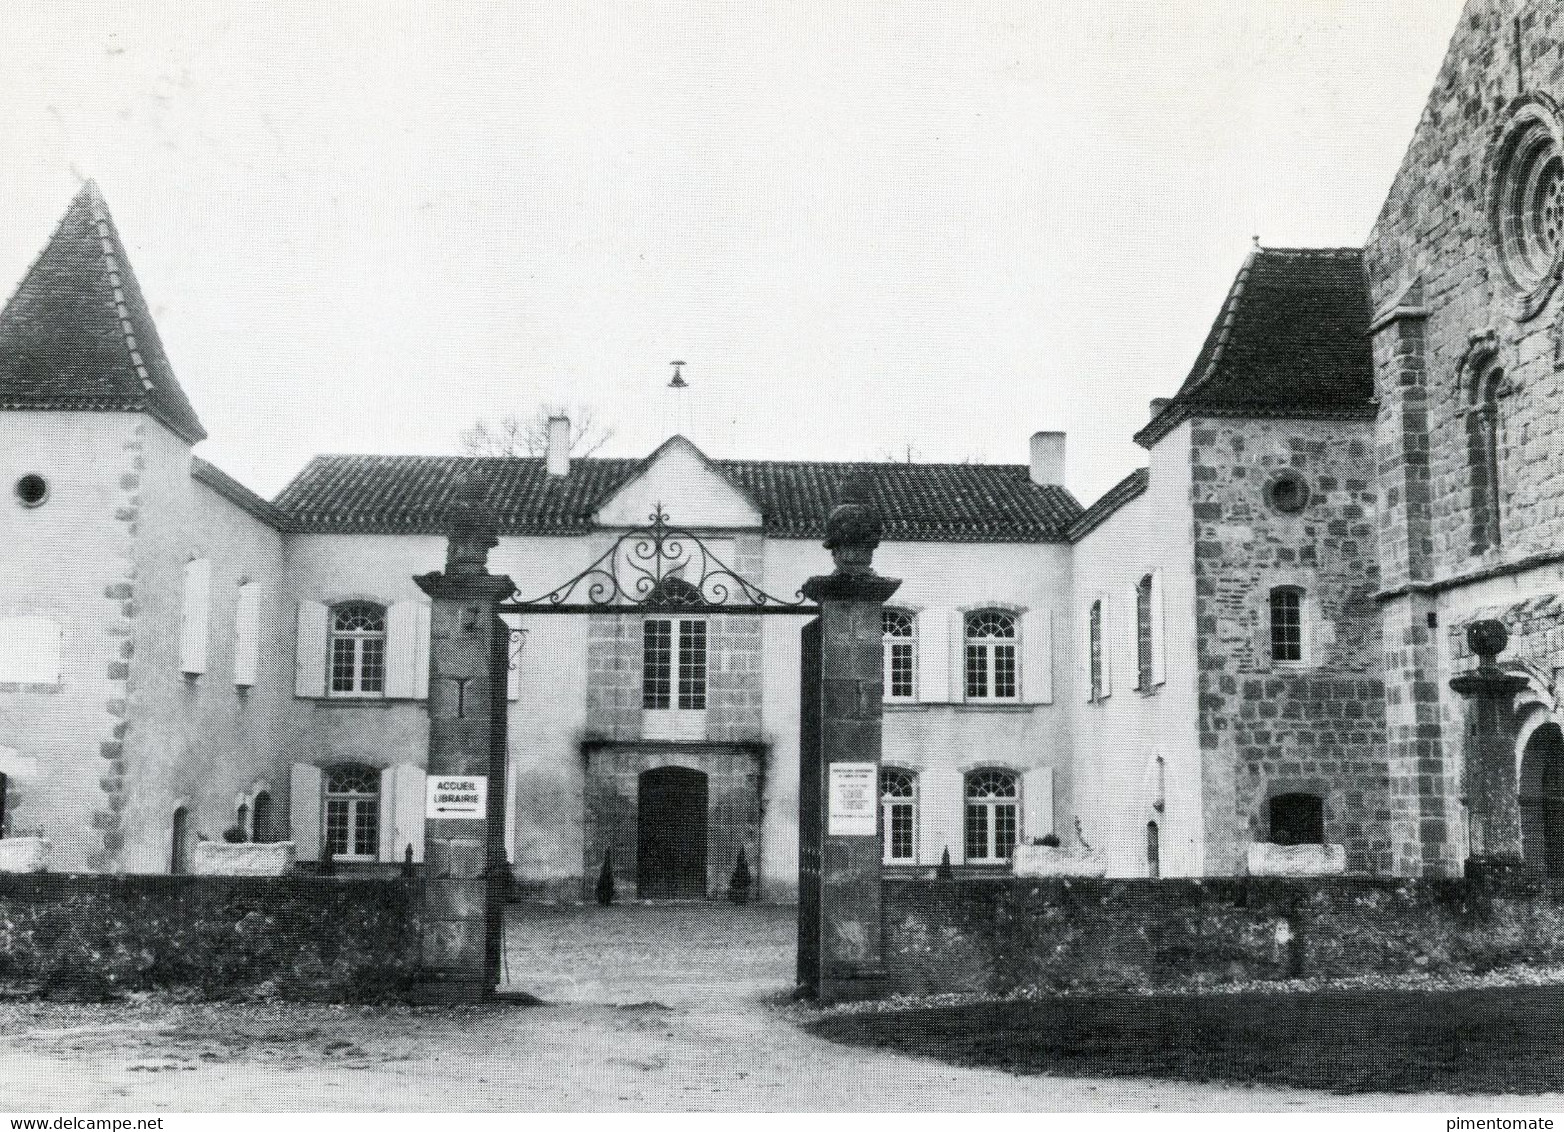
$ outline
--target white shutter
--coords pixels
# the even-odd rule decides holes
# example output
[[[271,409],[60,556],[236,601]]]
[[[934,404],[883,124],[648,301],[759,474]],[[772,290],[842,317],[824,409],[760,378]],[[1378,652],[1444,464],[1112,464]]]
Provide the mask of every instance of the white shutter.
[[[1077,668],[1082,684],[1082,699],[1089,703],[1093,701],[1093,694],[1091,668],[1091,611],[1092,603],[1088,602],[1080,611],[1077,638]]]
[[[1101,696],[1106,699],[1111,693],[1114,645],[1116,640],[1117,620],[1108,594],[1103,594],[1100,599],[1099,641]]]
[[[62,652],[62,630],[59,622],[37,615],[0,619],[0,682],[58,684],[61,676]]]
[[[947,611],[940,609],[926,609],[917,615],[917,693],[920,702],[931,703],[950,702],[950,664],[949,617]]]
[[[431,608],[427,603],[416,602],[417,618],[413,667],[413,698],[425,701],[428,697],[430,671],[430,656]],[[415,850],[421,854],[421,846]]]
[[[305,698],[320,698],[326,695],[327,645],[329,612],[326,606],[317,602],[305,600],[299,602],[297,618],[296,661],[296,677],[295,696]]]
[[[380,833],[379,860],[399,864],[403,862],[406,847],[412,845],[414,863],[423,861],[425,778],[422,768],[409,763],[391,765],[382,771],[380,777]]]
[[[950,648],[949,653],[949,695],[951,703],[962,703],[966,701],[965,653],[966,615],[962,610],[952,610],[949,617],[950,626],[949,633]]]
[[[1126,639],[1127,649],[1126,678],[1134,689],[1143,691],[1150,690],[1142,687],[1140,671],[1139,642],[1140,621],[1139,616],[1140,591],[1138,585],[1131,585],[1127,591],[1127,628]]]
[[[418,643],[418,602],[409,600],[393,603],[387,610],[387,630],[385,696],[390,699],[410,699],[415,697],[417,681],[417,660],[420,649]]]
[[[1022,689],[1025,702],[1036,704],[1051,704],[1053,700],[1053,619],[1051,610],[1031,610],[1021,617],[1022,673]]]
[[[1054,832],[1054,768],[1046,767],[1023,772],[1021,785],[1023,812],[1022,836],[1027,839],[1039,838]]]
[[[292,764],[290,778],[290,839],[295,845],[297,859],[304,861],[317,861],[320,855],[322,791],[322,775],[319,768],[308,764]]]
[[[522,652],[517,650],[512,639],[508,638],[506,643],[507,649],[507,656],[510,662],[507,671],[507,681],[506,698],[510,701],[517,701],[520,697]],[[523,616],[516,614],[501,615],[501,619],[510,631],[514,632],[522,628]]]
[[[1153,570],[1151,577],[1150,598],[1151,639],[1151,676],[1153,687],[1166,682],[1166,647],[1165,602],[1162,570]]]
[[[180,648],[180,670],[188,675],[206,673],[210,614],[211,564],[208,558],[187,561],[184,571],[183,615]]]
[[[959,772],[942,769],[929,769],[918,775],[918,856],[920,865],[932,866],[940,864],[944,849],[949,848],[952,864],[959,865],[962,859],[961,823],[963,810],[962,777]]]
[[[260,619],[260,585],[250,581],[239,588],[235,612],[234,644],[234,682],[236,686],[250,687],[256,684],[258,671]]]

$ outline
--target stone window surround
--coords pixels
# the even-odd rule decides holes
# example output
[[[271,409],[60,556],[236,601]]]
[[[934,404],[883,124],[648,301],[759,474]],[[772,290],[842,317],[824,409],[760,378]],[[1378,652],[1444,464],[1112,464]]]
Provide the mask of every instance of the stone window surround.
[[[1296,777],[1288,776],[1267,780],[1264,790],[1255,795],[1249,818],[1250,840],[1257,843],[1271,843],[1270,815],[1272,799],[1291,794],[1310,794],[1321,798],[1325,844],[1330,844],[1333,827],[1346,812],[1343,783],[1316,777]]]
[[[1318,593],[1319,580],[1317,571],[1309,568],[1270,569],[1259,574],[1250,604],[1254,627],[1252,649],[1255,671],[1304,671],[1322,667],[1322,621],[1319,610]],[[1291,588],[1300,591],[1301,659],[1297,661],[1274,660],[1272,656],[1270,613],[1270,596],[1274,590]]]
[[[1545,93],[1532,92],[1515,99],[1490,142],[1484,159],[1487,257],[1491,275],[1508,294],[1508,313],[1521,322],[1536,316],[1547,303],[1559,281],[1564,262],[1564,239],[1532,261],[1525,260],[1525,248],[1518,245],[1514,234],[1516,195],[1528,189],[1516,180],[1536,164],[1548,164],[1564,157],[1564,130],[1558,105]],[[1523,243],[1535,235],[1523,231],[1520,235]]]
[[[1467,346],[1455,370],[1467,449],[1467,487],[1471,489],[1467,504],[1469,511],[1470,553],[1486,558],[1502,550],[1505,507],[1505,430],[1502,402],[1514,393],[1512,357],[1494,329],[1488,328],[1471,334]],[[1497,478],[1497,484],[1489,484],[1489,498],[1480,501],[1476,492],[1479,471],[1486,478]],[[1487,426],[1491,433],[1480,453],[1475,430],[1481,427],[1480,417],[1488,416]],[[1474,462],[1481,457],[1486,462],[1480,470]],[[1478,508],[1485,507],[1492,513],[1486,515]]]

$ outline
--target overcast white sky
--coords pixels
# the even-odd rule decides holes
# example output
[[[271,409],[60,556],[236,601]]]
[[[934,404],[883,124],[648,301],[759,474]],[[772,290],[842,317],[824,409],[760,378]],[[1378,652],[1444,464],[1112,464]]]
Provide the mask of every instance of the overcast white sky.
[[[179,377],[212,437],[199,451],[268,496],[316,452],[451,452],[471,419],[556,401],[589,401],[619,430],[606,454],[643,455],[663,437],[670,359],[687,360],[692,438],[714,457],[872,459],[909,444],[926,460],[1025,461],[1027,435],[1044,427],[1069,431],[1069,486],[1087,503],[1145,458],[1129,439],[1151,399],[1178,387],[1254,234],[1271,246],[1361,244],[1400,160],[1462,5],[1461,0],[974,0],[765,2],[169,5],[0,1],[0,289],[9,295],[85,175],[100,181]]]

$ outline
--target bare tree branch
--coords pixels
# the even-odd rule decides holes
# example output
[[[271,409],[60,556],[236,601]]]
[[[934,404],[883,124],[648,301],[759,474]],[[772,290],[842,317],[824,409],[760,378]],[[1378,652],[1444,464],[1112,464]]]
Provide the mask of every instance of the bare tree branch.
[[[599,422],[593,407],[586,405],[573,406],[541,405],[528,417],[508,414],[494,423],[482,418],[460,434],[461,449],[467,456],[496,457],[541,456],[547,454],[548,422],[551,417],[563,415],[570,419],[569,451],[572,456],[587,457],[597,453],[614,435],[614,428]]]

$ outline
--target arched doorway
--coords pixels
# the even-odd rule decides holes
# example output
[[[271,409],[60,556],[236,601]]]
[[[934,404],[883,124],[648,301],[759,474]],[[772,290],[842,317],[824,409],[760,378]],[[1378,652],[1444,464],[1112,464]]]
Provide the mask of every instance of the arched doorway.
[[[188,812],[186,807],[181,806],[174,811],[172,818],[172,827],[170,872],[176,875],[189,873],[189,846],[190,838]]]
[[[708,818],[708,781],[704,772],[671,765],[647,771],[639,775],[637,815],[637,893],[642,899],[698,899],[707,896]]]
[[[1533,732],[1525,747],[1520,770],[1519,792],[1523,856],[1527,866],[1551,877],[1564,877],[1564,734],[1556,723],[1546,723]]]
[[[263,790],[255,795],[251,819],[252,825],[251,841],[261,843],[274,841],[273,826],[272,800],[269,791]]]

